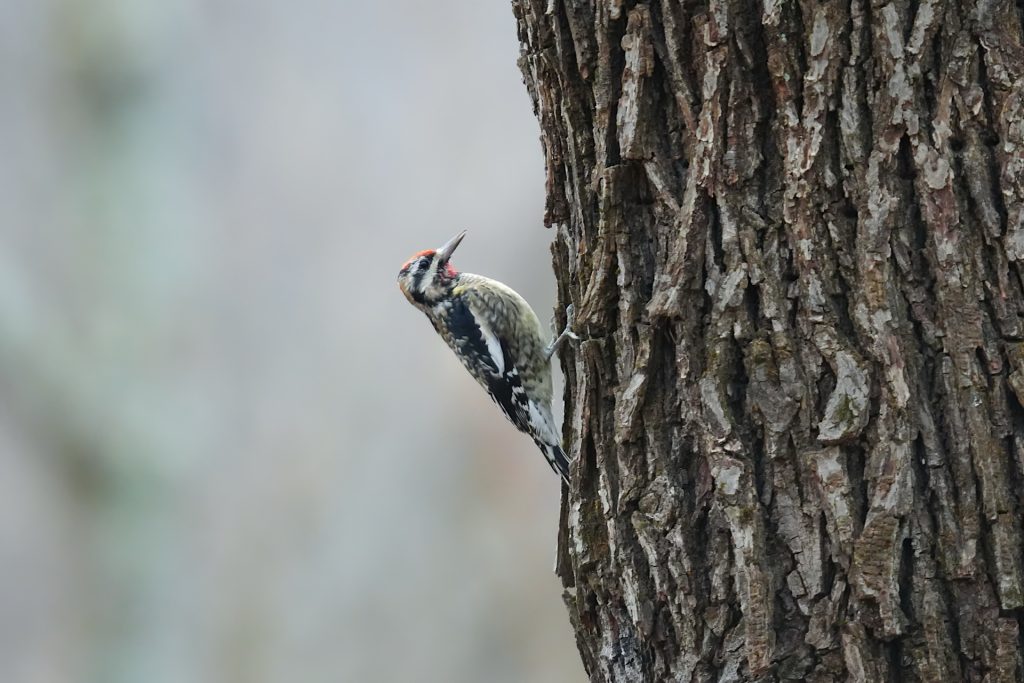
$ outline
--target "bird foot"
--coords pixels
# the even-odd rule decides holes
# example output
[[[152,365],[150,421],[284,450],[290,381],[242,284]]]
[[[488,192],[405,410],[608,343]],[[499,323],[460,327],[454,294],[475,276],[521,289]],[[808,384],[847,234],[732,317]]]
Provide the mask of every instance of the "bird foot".
[[[571,329],[575,322],[574,309],[573,305],[569,304],[566,309],[566,326],[553,340],[544,350],[546,360],[549,361],[554,354],[567,339],[579,341],[580,337],[575,334]],[[554,319],[552,319],[552,330],[554,330]]]

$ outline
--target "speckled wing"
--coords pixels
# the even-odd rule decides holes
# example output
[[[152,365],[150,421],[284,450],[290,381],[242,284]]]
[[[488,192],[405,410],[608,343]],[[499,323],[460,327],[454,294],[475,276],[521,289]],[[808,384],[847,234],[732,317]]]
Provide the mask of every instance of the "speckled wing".
[[[529,433],[530,429],[529,419],[530,411],[528,397],[519,370],[506,342],[498,337],[486,322],[486,318],[474,309],[472,297],[459,296],[453,299],[448,315],[448,341],[466,368],[484,388],[510,421],[521,431]]]
[[[504,344],[507,356],[517,368],[527,394],[536,402],[547,405],[551,399],[550,363],[544,353],[545,336],[539,320],[531,307],[518,293],[501,283],[479,275],[462,274],[463,284],[459,287],[460,297],[465,299],[477,318],[491,323],[494,327],[492,331],[493,335]]]

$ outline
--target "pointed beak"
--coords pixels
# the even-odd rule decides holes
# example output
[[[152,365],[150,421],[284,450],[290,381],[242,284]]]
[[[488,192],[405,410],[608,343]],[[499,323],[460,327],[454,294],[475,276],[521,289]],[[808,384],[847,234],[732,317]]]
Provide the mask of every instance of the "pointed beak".
[[[465,236],[467,231],[463,230],[439,248],[437,250],[437,254],[439,259],[439,263],[443,264],[448,261]]]

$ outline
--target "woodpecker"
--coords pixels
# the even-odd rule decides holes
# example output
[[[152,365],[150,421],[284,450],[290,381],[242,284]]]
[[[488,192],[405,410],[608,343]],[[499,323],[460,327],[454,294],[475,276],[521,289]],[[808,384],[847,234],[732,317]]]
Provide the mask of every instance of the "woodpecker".
[[[477,382],[481,385],[517,429],[531,437],[542,452],[551,468],[568,484],[569,462],[561,446],[551,413],[552,386],[550,364],[551,357],[565,338],[579,339],[570,330],[572,323],[572,306],[567,311],[569,319],[566,329],[547,346],[539,318],[523,297],[504,284],[484,276],[458,272],[451,262],[452,255],[465,236],[465,230],[437,249],[429,249],[417,253],[404,264],[398,274],[399,287],[410,303],[426,314],[434,328]]]

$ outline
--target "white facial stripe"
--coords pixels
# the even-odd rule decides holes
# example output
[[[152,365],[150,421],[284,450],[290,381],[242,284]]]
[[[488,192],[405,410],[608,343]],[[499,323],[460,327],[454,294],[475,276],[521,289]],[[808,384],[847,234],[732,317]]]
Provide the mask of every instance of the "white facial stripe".
[[[421,289],[429,300],[435,298],[436,292],[436,287],[437,265],[436,260],[432,259],[427,269],[424,273],[421,283]]]
[[[419,257],[410,266],[407,276],[410,290],[415,293],[420,294],[427,298],[436,276],[436,260],[432,258],[426,270],[420,270],[420,263],[424,257]]]

